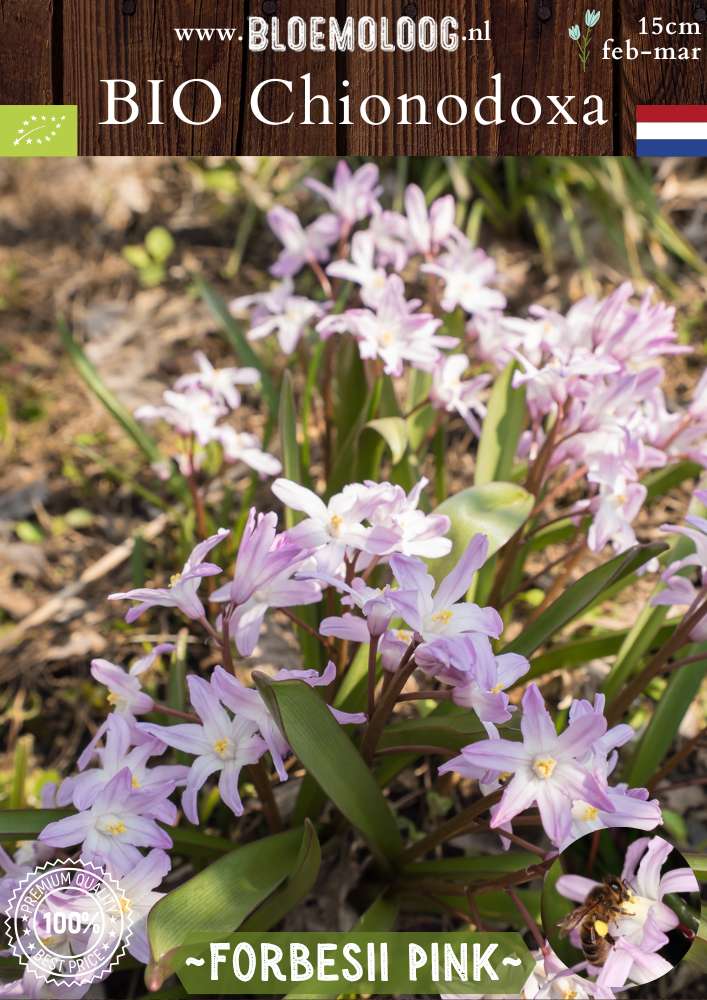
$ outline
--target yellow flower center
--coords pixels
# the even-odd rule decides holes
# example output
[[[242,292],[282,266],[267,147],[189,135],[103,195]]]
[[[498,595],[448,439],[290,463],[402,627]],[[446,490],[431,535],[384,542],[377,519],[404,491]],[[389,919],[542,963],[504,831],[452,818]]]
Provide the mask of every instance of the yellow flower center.
[[[128,913],[131,909],[131,905],[130,900],[124,896],[120,898],[119,902],[122,913]]]
[[[229,744],[229,739],[223,738],[214,742],[213,747],[217,755],[223,758],[226,754]]]
[[[431,621],[441,623],[445,625],[449,623],[452,617],[453,613],[451,610],[447,609],[446,610],[440,611],[433,613]]]
[[[397,629],[394,633],[396,639],[402,642],[409,643],[412,639],[412,634],[409,630],[401,629]]]
[[[583,810],[581,815],[581,819],[586,822],[592,821],[596,819],[598,815],[599,810],[597,808],[590,805],[587,805]]]
[[[113,836],[117,836],[126,832],[126,826],[122,821],[118,820],[114,822],[108,823],[105,827],[105,832]]]
[[[499,683],[492,688],[491,691],[492,694],[496,694],[500,693],[503,689],[503,687],[502,683]]]
[[[343,518],[337,514],[333,514],[330,519],[330,527],[332,535],[338,535],[342,524],[343,524]]]
[[[395,339],[395,335],[393,331],[389,329],[384,329],[380,336],[380,342],[382,346],[387,347],[393,344]]]
[[[513,773],[508,771],[500,772],[498,779],[501,784],[503,784],[511,778]]]
[[[549,779],[552,775],[555,769],[557,762],[553,757],[537,757],[533,762],[532,768],[536,776],[543,780]]]
[[[139,779],[134,775],[132,775],[131,780],[131,785],[133,789],[139,789],[141,786]]]
[[[181,573],[175,573],[170,578],[170,587],[173,587],[180,582],[181,578]]]
[[[120,700],[117,694],[112,691],[107,694],[107,700],[111,705],[116,706],[118,705]]]
[[[562,993],[563,1000],[575,1000],[578,996],[577,991],[573,988],[569,988]]]

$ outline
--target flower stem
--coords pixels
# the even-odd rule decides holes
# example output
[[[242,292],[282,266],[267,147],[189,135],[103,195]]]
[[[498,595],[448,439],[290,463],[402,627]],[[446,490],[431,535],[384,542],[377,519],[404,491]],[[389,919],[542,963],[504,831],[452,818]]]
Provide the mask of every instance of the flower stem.
[[[508,885],[505,890],[517,908],[530,932],[537,946],[543,954],[547,954],[547,944],[536,922],[521,899],[516,891]]]
[[[375,705],[376,671],[377,653],[379,640],[379,636],[371,636],[369,647],[368,670],[368,689],[367,693],[368,715],[369,720],[373,717]]]
[[[360,748],[362,755],[369,765],[372,760],[379,740],[387,720],[394,710],[397,699],[407,681],[415,669],[414,653],[418,642],[413,639],[403,655],[397,669],[393,674],[388,686],[384,691],[364,733]]]
[[[273,793],[270,779],[261,760],[248,766],[248,770],[261,802],[264,815],[271,833],[279,833],[283,828],[282,819]]]
[[[614,723],[620,719],[636,697],[642,693],[647,684],[664,670],[667,662],[688,640],[691,632],[707,612],[707,599],[699,603],[704,594],[703,590],[691,606],[682,621],[664,645],[649,661],[640,673],[631,681],[624,688],[607,711],[607,719],[609,723]]]
[[[411,845],[403,854],[403,860],[407,862],[423,856],[439,845],[465,831],[474,824],[474,820],[497,802],[502,794],[502,789],[483,797],[468,806],[455,816],[445,822],[425,837]]]
[[[159,712],[172,717],[196,723],[201,724],[199,716],[193,713],[185,712],[171,707],[163,703],[154,702],[154,711]]]

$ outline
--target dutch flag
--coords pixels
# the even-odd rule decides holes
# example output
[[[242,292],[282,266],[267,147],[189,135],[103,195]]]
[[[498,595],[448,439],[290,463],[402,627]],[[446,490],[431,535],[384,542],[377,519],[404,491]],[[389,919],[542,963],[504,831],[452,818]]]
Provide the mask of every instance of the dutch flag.
[[[637,156],[668,157],[707,156],[707,105],[644,105],[637,107]]]

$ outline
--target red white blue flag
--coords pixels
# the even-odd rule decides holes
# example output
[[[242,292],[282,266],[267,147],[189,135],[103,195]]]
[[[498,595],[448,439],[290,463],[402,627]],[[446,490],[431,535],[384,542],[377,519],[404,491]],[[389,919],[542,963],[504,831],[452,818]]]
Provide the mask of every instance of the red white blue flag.
[[[668,157],[707,156],[707,105],[642,105],[637,107],[637,156]]]

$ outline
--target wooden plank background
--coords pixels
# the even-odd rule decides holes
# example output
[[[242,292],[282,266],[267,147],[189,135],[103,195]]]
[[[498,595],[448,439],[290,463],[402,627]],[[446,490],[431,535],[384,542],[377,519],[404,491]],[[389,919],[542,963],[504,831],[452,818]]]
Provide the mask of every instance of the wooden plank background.
[[[0,103],[75,103],[79,105],[80,153],[138,155],[270,154],[361,155],[572,155],[633,154],[636,105],[642,103],[707,103],[707,0],[497,0],[269,0],[0,0]],[[457,52],[367,53],[253,53],[240,42],[177,41],[173,27],[243,27],[249,15],[288,17],[295,14],[382,17],[455,15],[465,27],[491,21],[491,43],[463,43]],[[293,79],[296,93],[292,98],[280,87],[271,88],[262,107],[274,118],[283,118],[297,105],[302,73],[311,73],[313,92],[327,95],[335,118],[337,99],[348,93],[354,110],[366,94],[381,93],[391,101],[400,93],[424,95],[432,112],[429,126],[366,125],[354,111],[354,126],[296,124],[271,127],[255,120],[248,107],[250,93],[259,80],[271,77]],[[510,120],[499,126],[478,127],[472,118],[457,128],[438,123],[433,109],[441,95],[458,92],[472,108],[477,98],[490,92],[492,74],[502,72],[505,108],[517,94],[576,94],[575,110],[588,93],[602,94],[609,120],[605,126],[520,126]],[[164,80],[165,126],[149,126],[144,115],[131,126],[100,126],[105,110],[105,87],[98,82],[105,77]],[[171,114],[171,93],[180,82],[197,76],[212,80],[223,93],[224,111],[208,126],[191,127]],[[602,59],[603,39],[614,36],[616,46],[628,35],[643,49],[660,43],[703,47],[700,60],[662,63],[647,57],[617,62]],[[703,35],[672,39],[639,37],[639,17],[658,15],[668,20],[700,22]],[[584,73],[567,33],[570,23],[582,23],[586,7],[601,8],[601,22],[595,30],[589,65]],[[207,116],[211,101],[201,86],[184,94],[185,107],[194,119]]]

